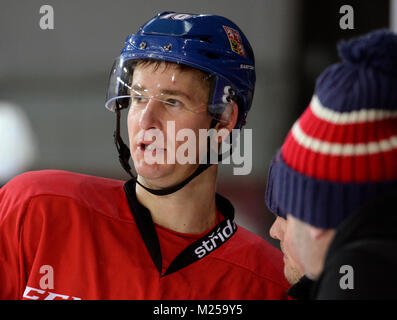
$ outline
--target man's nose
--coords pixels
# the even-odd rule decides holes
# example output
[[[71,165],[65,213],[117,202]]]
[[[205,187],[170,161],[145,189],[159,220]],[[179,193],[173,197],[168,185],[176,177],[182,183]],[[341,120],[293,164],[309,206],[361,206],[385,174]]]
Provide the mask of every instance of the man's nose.
[[[158,128],[159,126],[159,113],[161,113],[161,102],[156,99],[150,97],[145,107],[141,112],[141,114],[139,120],[139,124],[142,129],[147,130],[153,128]]]
[[[284,237],[284,231],[285,233],[284,227],[285,229],[285,224],[282,218],[278,217],[277,217],[270,229],[269,233],[272,238],[275,239],[282,241]]]

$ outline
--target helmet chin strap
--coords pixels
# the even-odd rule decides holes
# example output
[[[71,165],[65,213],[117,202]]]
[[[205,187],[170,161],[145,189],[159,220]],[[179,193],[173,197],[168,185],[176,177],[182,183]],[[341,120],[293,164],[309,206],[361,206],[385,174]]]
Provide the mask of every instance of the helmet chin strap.
[[[210,145],[210,137],[207,138],[207,160],[205,164],[200,164],[194,172],[187,178],[181,182],[175,185],[166,188],[158,189],[152,189],[147,187],[140,183],[135,175],[131,171],[131,166],[129,165],[130,151],[128,147],[123,141],[120,135],[120,108],[116,108],[117,119],[116,130],[114,133],[114,141],[119,154],[119,160],[121,164],[124,169],[132,178],[138,184],[147,191],[155,195],[160,196],[168,195],[174,193],[182,188],[186,185],[192,180],[211,166],[210,159],[211,150]],[[212,120],[210,128],[214,128],[218,120]],[[223,153],[218,156],[218,162],[222,161]]]

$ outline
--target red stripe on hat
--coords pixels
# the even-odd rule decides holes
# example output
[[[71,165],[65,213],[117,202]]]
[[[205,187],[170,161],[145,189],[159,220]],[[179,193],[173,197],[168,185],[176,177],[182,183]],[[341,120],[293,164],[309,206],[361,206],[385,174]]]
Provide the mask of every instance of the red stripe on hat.
[[[373,182],[397,179],[397,152],[394,150],[367,155],[353,156],[339,156],[323,154],[309,150],[298,143],[295,139],[290,131],[282,147],[282,155],[283,159],[291,168],[300,173],[316,179],[322,179],[335,182]]]
[[[367,122],[363,122],[351,124],[337,124],[331,123],[317,117],[312,111],[310,107],[308,107],[299,119],[299,123],[302,130],[309,136],[323,141],[335,143],[365,143],[374,142],[386,139],[388,139],[393,136],[397,136],[397,118],[392,118]]]

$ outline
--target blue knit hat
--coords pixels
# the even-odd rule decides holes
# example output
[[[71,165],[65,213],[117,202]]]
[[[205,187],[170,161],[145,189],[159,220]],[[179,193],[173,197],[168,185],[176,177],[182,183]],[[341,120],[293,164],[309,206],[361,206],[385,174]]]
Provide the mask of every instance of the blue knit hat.
[[[317,79],[314,94],[308,107],[290,130],[282,147],[273,160],[269,171],[266,195],[266,202],[271,211],[285,218],[288,213],[311,225],[326,229],[335,228],[345,219],[361,207],[370,199],[392,187],[397,187],[397,35],[387,30],[378,30],[347,42],[341,42],[338,47],[342,62],[329,66]]]

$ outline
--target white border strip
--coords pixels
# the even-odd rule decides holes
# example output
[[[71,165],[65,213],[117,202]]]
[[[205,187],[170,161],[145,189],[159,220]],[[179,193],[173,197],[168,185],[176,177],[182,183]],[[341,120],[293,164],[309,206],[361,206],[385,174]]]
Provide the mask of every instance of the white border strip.
[[[390,26],[392,30],[392,31],[397,32],[397,0],[390,0]]]
[[[381,140],[376,142],[353,144],[346,144],[325,142],[315,138],[309,136],[304,133],[299,124],[297,120],[292,128],[292,134],[295,139],[299,144],[308,149],[312,151],[320,153],[329,155],[342,156],[352,156],[367,155],[390,151],[397,148],[397,136],[393,136],[387,139]]]
[[[350,124],[362,122],[368,122],[377,120],[381,120],[390,118],[397,117],[397,111],[384,110],[374,109],[368,109],[341,113],[330,109],[322,105],[317,96],[313,95],[310,105],[312,112],[319,118],[326,121],[336,124]]]

